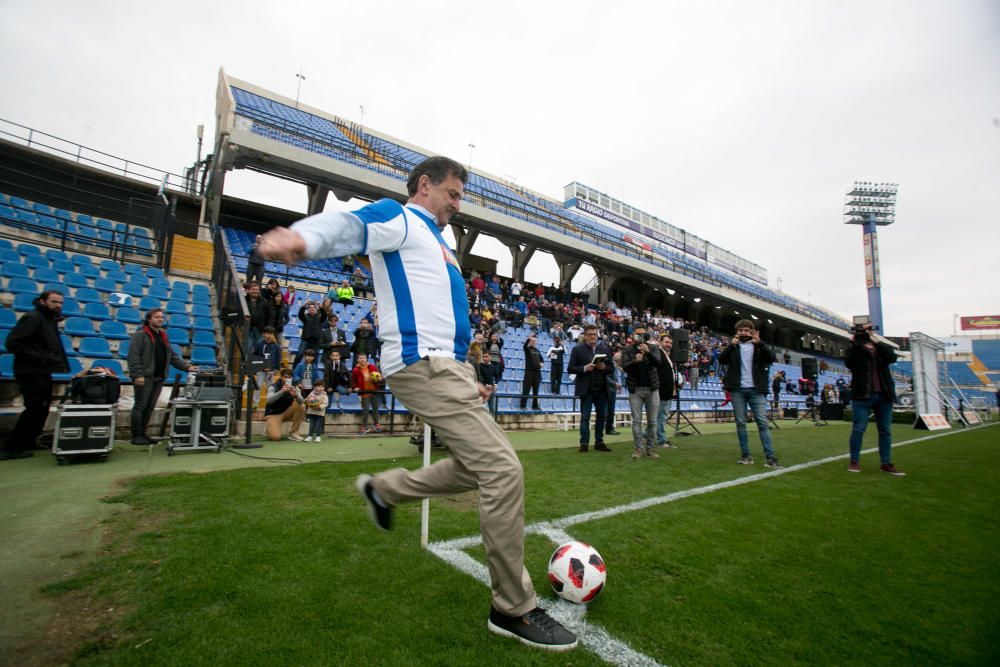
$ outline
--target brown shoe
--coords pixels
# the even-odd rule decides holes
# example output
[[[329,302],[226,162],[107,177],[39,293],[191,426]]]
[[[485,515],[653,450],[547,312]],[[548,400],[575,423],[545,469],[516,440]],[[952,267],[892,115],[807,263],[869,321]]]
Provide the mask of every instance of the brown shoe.
[[[656,459],[661,459],[660,455],[650,448],[645,451],[645,456],[649,458]]]
[[[883,464],[880,466],[880,470],[889,474],[896,476],[906,476],[906,473],[898,469],[891,463],[887,464]]]

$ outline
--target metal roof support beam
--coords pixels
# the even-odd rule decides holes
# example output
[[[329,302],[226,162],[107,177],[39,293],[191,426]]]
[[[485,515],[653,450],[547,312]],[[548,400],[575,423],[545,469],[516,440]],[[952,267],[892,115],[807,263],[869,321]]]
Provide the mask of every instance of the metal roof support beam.
[[[561,288],[570,286],[572,280],[582,266],[583,262],[572,257],[554,252],[552,254],[558,265],[560,273],[559,282],[559,287]]]
[[[457,259],[461,265],[465,264],[467,258],[480,234],[478,230],[468,229],[456,224],[452,224],[451,227],[455,238],[456,246],[455,250]]]
[[[328,187],[314,183],[307,184],[308,200],[307,215],[313,215],[322,212],[325,208],[328,195],[330,191]]]

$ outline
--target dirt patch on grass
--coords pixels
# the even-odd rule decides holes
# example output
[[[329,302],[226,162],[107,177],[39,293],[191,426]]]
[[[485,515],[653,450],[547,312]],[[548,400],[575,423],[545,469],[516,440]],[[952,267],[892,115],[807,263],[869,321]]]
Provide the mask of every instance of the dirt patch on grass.
[[[479,491],[472,491],[470,492],[439,498],[434,501],[450,509],[463,512],[478,512],[479,508]]]

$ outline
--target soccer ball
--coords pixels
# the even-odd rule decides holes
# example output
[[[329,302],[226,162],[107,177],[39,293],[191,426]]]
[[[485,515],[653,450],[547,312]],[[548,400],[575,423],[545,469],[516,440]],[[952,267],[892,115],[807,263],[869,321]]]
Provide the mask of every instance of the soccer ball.
[[[551,556],[548,568],[548,578],[555,593],[568,601],[579,604],[585,604],[596,598],[603,589],[606,579],[606,569],[605,564],[599,553],[591,546],[582,542],[569,542],[558,547]]]
[[[369,378],[372,384],[376,385],[380,384],[383,380],[382,376],[379,372],[375,371],[370,373]]]

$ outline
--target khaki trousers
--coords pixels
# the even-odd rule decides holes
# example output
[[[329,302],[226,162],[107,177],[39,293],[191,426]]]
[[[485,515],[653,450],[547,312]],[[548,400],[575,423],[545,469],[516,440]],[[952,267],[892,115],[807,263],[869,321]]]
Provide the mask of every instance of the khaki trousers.
[[[520,462],[504,432],[483,407],[477,388],[475,371],[471,365],[444,357],[429,357],[415,363],[387,378],[393,394],[434,429],[450,450],[450,456],[427,467],[411,471],[401,468],[386,471],[374,477],[373,484],[380,497],[392,506],[431,497],[445,496],[478,489],[480,494],[480,524],[491,582],[493,604],[502,614],[520,616],[537,607],[537,601],[530,577],[524,566],[524,505],[523,474]]]
[[[305,416],[305,411],[301,403],[293,400],[292,404],[281,414],[270,415],[266,417],[266,432],[269,440],[276,441],[284,439],[283,432],[283,423],[287,421],[292,422],[289,434],[297,433]]]

